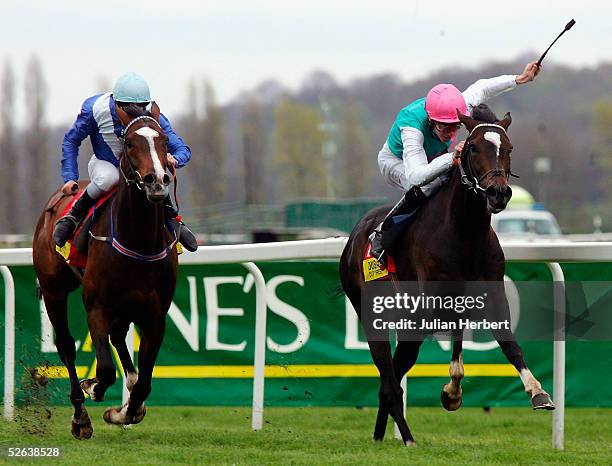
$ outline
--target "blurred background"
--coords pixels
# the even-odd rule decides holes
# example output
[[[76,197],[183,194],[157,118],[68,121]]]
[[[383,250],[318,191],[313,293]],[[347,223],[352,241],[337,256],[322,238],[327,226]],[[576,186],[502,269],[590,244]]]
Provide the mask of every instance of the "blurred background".
[[[61,141],[87,96],[110,91],[117,76],[127,71],[139,72],[148,80],[153,96],[178,133],[192,147],[192,162],[179,172],[179,198],[182,215],[205,244],[325,237],[349,232],[361,215],[372,206],[397,200],[402,193],[386,185],[378,171],[377,155],[399,110],[440,82],[451,82],[462,90],[478,79],[521,72],[528,61],[536,60],[572,17],[578,22],[550,51],[537,80],[487,102],[499,116],[512,112],[513,171],[521,176],[515,183],[523,189],[514,208],[549,212],[556,229],[539,228],[538,216],[508,223],[509,232],[560,235],[588,234],[589,239],[612,238],[612,161],[612,54],[610,50],[612,5],[593,1],[515,1],[494,9],[488,1],[337,1],[279,2],[275,1],[81,2],[66,0],[27,3],[4,0],[0,5],[2,19],[0,63],[0,242],[8,246],[28,245],[38,216],[51,193],[60,187]],[[82,178],[87,178],[86,163],[92,152],[88,142],[82,144],[79,161]]]

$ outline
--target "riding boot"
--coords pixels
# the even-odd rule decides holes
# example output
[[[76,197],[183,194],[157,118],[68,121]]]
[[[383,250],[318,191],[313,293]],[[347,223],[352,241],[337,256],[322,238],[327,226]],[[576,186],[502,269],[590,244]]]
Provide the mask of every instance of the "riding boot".
[[[68,240],[71,239],[78,225],[85,217],[90,208],[95,204],[96,200],[90,197],[87,191],[84,191],[82,195],[73,205],[68,214],[58,220],[55,226],[52,237],[54,241],[58,246],[63,247]]]
[[[385,247],[383,245],[383,239],[384,233],[393,225],[392,218],[397,215],[410,214],[416,211],[424,202],[427,199],[419,187],[414,187],[406,192],[404,196],[399,201],[387,214],[383,220],[374,230],[369,237],[371,244],[371,255],[384,265],[386,265]]]
[[[168,217],[173,223],[173,227],[177,235],[178,240],[188,251],[192,252],[197,251],[198,247],[197,240],[194,235],[185,224],[182,219],[178,214],[178,212],[173,205],[169,194],[164,201],[164,206]]]

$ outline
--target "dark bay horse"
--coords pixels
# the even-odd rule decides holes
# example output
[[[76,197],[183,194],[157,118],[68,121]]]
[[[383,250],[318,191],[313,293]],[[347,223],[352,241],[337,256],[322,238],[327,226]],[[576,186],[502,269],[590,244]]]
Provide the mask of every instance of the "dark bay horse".
[[[109,339],[117,351],[124,369],[130,394],[129,401],[122,408],[108,408],[104,414],[104,421],[115,424],[139,423],[146,414],[144,402],[150,393],[153,368],[164,336],[166,315],[175,289],[178,263],[174,239],[165,226],[165,213],[163,205],[171,179],[166,172],[167,137],[159,125],[159,109],[155,104],[151,113],[132,111],[130,115],[118,108],[118,116],[125,129],[123,135],[123,152],[120,159],[120,181],[116,195],[96,210],[89,243],[88,262],[83,275],[71,268],[57,252],[51,236],[55,223],[69,200],[56,193],[39,219],[33,241],[33,260],[48,315],[55,331],[58,353],[69,374],[71,389],[70,398],[73,405],[72,434],[79,439],[89,439],[94,431],[84,404],[84,390],[95,401],[102,401],[106,391],[117,379]],[[96,377],[79,383],[75,367],[75,341],[69,330],[67,311],[67,297],[81,285],[88,325],[97,356]],[[138,356],[138,375],[124,342],[127,331],[132,322],[140,328],[141,340]]]
[[[407,231],[399,241],[395,257],[398,280],[420,282],[444,281],[461,282],[472,281],[503,282],[505,259],[496,235],[490,225],[491,215],[504,209],[511,196],[509,184],[511,144],[506,132],[511,122],[510,113],[499,122],[494,116],[483,122],[461,114],[459,118],[469,133],[462,153],[459,167],[453,169],[450,179],[441,190],[422,207]],[[400,381],[416,362],[422,341],[399,341],[394,354],[387,337],[386,341],[368,341],[373,360],[380,374],[379,408],[374,431],[374,440],[383,440],[389,414],[397,424],[405,445],[412,445],[414,440],[404,416]],[[340,275],[342,286],[362,322],[364,321],[361,299],[362,293],[372,282],[364,282],[362,263],[368,243],[368,237],[389,211],[388,205],[370,211],[353,229],[340,260]],[[493,334],[504,354],[517,370],[535,409],[554,409],[551,399],[527,367],[521,349],[515,340],[511,330],[494,330]],[[459,409],[462,400],[461,381],[464,374],[462,358],[462,332],[454,332],[450,369],[451,381],[442,388],[441,402],[446,410]],[[493,297],[494,307],[510,320],[508,304],[503,291]]]

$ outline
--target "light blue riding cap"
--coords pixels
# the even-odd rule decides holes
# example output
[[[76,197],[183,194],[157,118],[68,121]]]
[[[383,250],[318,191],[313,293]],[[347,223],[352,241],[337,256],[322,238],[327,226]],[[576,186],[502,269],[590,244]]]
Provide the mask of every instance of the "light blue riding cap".
[[[113,89],[113,97],[115,101],[134,103],[147,103],[151,101],[149,86],[143,77],[133,72],[128,72],[119,77]]]

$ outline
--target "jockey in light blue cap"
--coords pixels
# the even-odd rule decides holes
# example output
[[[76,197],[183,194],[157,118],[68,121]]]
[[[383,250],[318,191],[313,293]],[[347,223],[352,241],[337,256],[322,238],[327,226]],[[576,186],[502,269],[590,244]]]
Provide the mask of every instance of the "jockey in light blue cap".
[[[133,72],[129,72],[122,75],[117,81],[113,89],[113,97],[115,101],[130,103],[147,103],[151,102],[149,86],[143,77]]]
[[[112,93],[99,94],[86,99],[75,122],[65,135],[62,147],[62,174],[65,183],[62,190],[67,196],[78,191],[79,174],[77,160],[80,143],[89,136],[94,153],[88,164],[88,172],[91,181],[82,196],[76,201],[67,215],[58,220],[53,233],[53,240],[62,247],[68,239],[72,237],[78,225],[98,199],[116,186],[119,181],[119,161],[123,148],[120,138],[124,129],[117,114],[118,107],[132,118],[150,114],[152,103],[149,86],[142,76],[129,71],[118,78]],[[191,159],[191,151],[181,138],[175,133],[166,117],[160,113],[159,124],[168,138],[168,164],[178,168],[183,166]],[[197,241],[192,232],[181,221],[179,241],[190,251],[197,249]],[[179,223],[180,219],[168,195],[165,202],[167,215]]]

